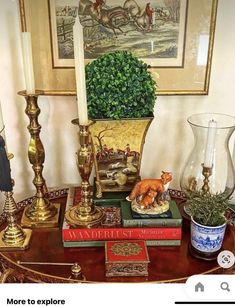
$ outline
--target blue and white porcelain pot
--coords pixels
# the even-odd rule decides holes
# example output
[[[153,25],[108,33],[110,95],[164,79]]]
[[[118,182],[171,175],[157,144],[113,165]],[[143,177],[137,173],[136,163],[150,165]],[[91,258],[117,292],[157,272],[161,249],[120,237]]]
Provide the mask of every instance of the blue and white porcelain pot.
[[[223,241],[226,228],[226,222],[222,225],[218,226],[206,226],[196,223],[192,217],[191,219],[191,245],[197,250],[204,253],[213,253],[218,251],[221,249]]]

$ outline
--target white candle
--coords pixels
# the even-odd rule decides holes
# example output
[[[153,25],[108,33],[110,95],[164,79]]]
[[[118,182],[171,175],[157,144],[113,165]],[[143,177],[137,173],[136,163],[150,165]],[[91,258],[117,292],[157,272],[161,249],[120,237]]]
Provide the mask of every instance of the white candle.
[[[31,38],[31,34],[28,32],[22,32],[22,48],[23,56],[24,72],[25,76],[26,90],[27,94],[35,94],[35,84],[34,77],[33,62],[32,53]]]
[[[208,125],[208,129],[206,147],[204,161],[204,167],[206,167],[211,168],[213,164],[213,160],[214,154],[215,145],[217,126],[217,122],[213,119],[209,121]]]
[[[79,124],[83,125],[87,125],[88,123],[87,101],[86,90],[85,68],[84,57],[84,53],[83,32],[83,28],[81,24],[78,15],[75,20],[75,23],[73,27],[73,34],[74,52],[75,68],[76,80],[77,98],[78,110]]]

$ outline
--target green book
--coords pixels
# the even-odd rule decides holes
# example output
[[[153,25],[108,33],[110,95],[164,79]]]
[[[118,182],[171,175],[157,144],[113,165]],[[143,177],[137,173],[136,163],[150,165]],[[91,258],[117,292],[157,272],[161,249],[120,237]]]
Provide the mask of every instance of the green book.
[[[80,247],[102,247],[105,245],[105,241],[64,241],[63,244],[63,246],[67,248]],[[180,246],[181,242],[181,240],[149,240],[145,241],[147,246]]]
[[[172,217],[166,218],[134,218],[132,217],[131,206],[131,202],[125,201],[121,201],[121,205],[122,221],[123,227],[137,228],[138,227],[181,227],[182,223],[182,217],[175,201],[171,200],[170,203],[170,210],[172,214]]]
[[[129,192],[103,192],[102,194],[102,198],[97,198],[96,195],[95,183],[94,182],[93,197],[93,203],[97,206],[104,206],[102,207],[109,206],[120,207],[120,201],[122,201],[126,199],[126,197],[131,193]]]

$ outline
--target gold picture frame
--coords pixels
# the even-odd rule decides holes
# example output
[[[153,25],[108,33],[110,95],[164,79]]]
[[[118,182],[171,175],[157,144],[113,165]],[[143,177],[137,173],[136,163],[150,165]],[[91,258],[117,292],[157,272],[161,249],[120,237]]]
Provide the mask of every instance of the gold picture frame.
[[[158,88],[158,95],[207,95],[209,90],[209,86],[213,47],[218,0],[188,0],[187,11],[187,21],[185,34],[184,61],[182,67],[152,67],[151,71],[157,82]],[[53,66],[52,44],[49,5],[49,0],[19,0],[19,5],[22,31],[27,31],[31,32],[32,39],[33,59],[36,88],[44,93],[44,95],[76,95],[76,90],[75,75],[74,68],[68,67],[62,67],[58,68]],[[176,2],[181,0],[172,0]]]

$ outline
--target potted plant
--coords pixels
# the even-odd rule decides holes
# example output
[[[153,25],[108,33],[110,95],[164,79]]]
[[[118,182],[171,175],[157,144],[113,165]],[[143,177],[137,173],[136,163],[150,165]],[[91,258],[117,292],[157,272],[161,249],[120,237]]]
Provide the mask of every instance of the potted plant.
[[[148,128],[153,118],[153,110],[156,99],[156,83],[148,69],[149,66],[129,52],[123,51],[116,51],[116,52],[104,54],[92,62],[86,65],[86,81],[88,110],[89,118],[94,120],[94,124],[90,128],[95,156],[96,182],[96,197],[102,197],[102,192],[113,191],[130,191],[139,178],[140,165],[145,136]]]
[[[187,212],[191,217],[191,242],[189,248],[192,255],[198,258],[206,260],[214,260],[217,256],[221,249],[225,233],[227,223],[231,222],[229,215],[226,214],[229,208],[228,201],[224,197],[223,193],[217,194],[211,194],[210,192],[196,191],[192,191],[187,194]]]

